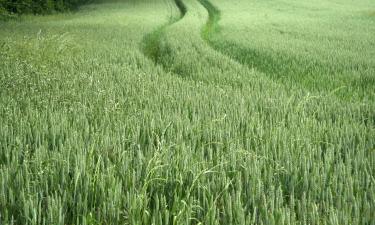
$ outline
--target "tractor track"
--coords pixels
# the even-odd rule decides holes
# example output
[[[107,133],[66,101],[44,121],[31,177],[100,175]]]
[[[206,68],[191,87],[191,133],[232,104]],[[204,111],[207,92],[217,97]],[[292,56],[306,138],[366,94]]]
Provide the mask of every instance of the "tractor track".
[[[149,58],[157,65],[161,65],[164,69],[169,70],[171,70],[161,63],[160,62],[161,57],[162,59],[163,51],[160,44],[161,39],[164,34],[166,28],[181,20],[185,15],[187,10],[185,6],[181,0],[174,0],[174,2],[180,12],[178,17],[174,17],[170,18],[168,22],[165,24],[159,27],[152,32],[146,35],[143,39],[141,45],[141,49],[145,56]]]
[[[226,54],[226,52],[216,48],[214,44],[211,40],[212,35],[216,33],[219,29],[218,22],[220,19],[220,12],[209,0],[199,0],[197,1],[207,13],[207,19],[200,25],[201,27],[198,35],[204,44],[204,49],[208,50],[209,52],[202,51],[202,46],[198,46],[186,39],[187,42],[181,41],[180,46],[186,49],[188,44],[194,51],[190,53],[184,50],[176,53],[174,48],[169,48],[169,43],[164,42],[164,38],[169,27],[179,22],[184,18],[188,11],[188,8],[182,0],[174,0],[174,2],[180,12],[180,16],[172,18],[166,23],[144,37],[141,46],[142,52],[157,65],[162,67],[167,72],[177,75],[180,77],[206,83],[213,83],[223,85],[242,87],[244,82],[238,77],[229,78],[228,74],[239,74],[238,71],[242,68],[251,73],[248,66],[233,58],[230,54]],[[182,62],[183,58],[179,57],[176,60],[176,55],[183,53],[190,54],[195,58],[200,57],[198,63],[216,71],[215,76],[203,76],[193,68],[197,66],[188,61]],[[224,66],[220,60],[227,62]],[[213,57],[220,55],[219,60]],[[185,42],[186,46],[182,46]]]
[[[203,7],[207,10],[209,16],[207,21],[202,30],[201,36],[213,50],[222,54],[241,65],[250,69],[254,69],[259,72],[266,75],[271,79],[280,84],[287,85],[286,83],[291,81],[290,79],[286,79],[286,74],[290,74],[293,70],[294,77],[292,81],[297,88],[305,89],[307,84],[297,80],[301,75],[307,75],[311,78],[310,82],[314,82],[319,78],[314,78],[316,74],[322,73],[326,74],[343,73],[349,69],[344,67],[339,68],[335,67],[331,67],[323,62],[310,60],[309,62],[304,61],[296,56],[286,55],[275,57],[270,54],[254,48],[241,46],[242,45],[229,41],[221,40],[219,32],[220,32],[219,22],[221,18],[221,13],[219,9],[208,0],[198,0]],[[329,83],[330,79],[329,77],[325,77],[325,83]],[[336,86],[331,88],[335,90]],[[213,37],[217,35],[219,37]],[[320,79],[324,79],[321,76]]]

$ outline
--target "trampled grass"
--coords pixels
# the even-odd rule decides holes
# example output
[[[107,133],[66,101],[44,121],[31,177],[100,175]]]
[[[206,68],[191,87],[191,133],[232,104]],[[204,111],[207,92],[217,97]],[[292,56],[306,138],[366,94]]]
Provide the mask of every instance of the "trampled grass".
[[[375,224],[375,149],[374,58],[374,19],[367,13],[375,6],[368,0],[338,2],[329,0],[300,1],[288,0],[259,1],[191,0],[138,0],[87,5],[76,13],[45,16],[25,16],[20,19],[0,23],[0,224],[338,224]]]

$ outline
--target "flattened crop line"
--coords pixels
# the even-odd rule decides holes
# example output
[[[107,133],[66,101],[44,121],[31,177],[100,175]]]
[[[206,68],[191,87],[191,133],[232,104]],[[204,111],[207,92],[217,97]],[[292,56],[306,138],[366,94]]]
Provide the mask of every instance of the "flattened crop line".
[[[217,39],[213,40],[213,35],[219,31],[219,27],[218,23],[221,18],[221,14],[220,10],[216,7],[208,0],[198,0],[208,12],[209,16],[206,24],[202,30],[202,37],[211,47],[213,49],[228,57],[236,62],[245,66],[251,66],[252,69],[256,65],[258,66],[256,59],[263,60],[263,58],[259,55],[257,55],[253,52],[248,52],[248,50],[241,47],[235,44],[226,42],[225,40],[220,41]],[[250,60],[245,61],[243,55],[249,56],[247,55],[255,56],[250,59],[254,59],[254,61]],[[269,73],[275,71],[268,71],[261,68],[256,68],[263,72]],[[247,60],[250,57],[246,57]]]
[[[186,7],[183,3],[182,0],[175,0],[175,3],[179,10],[181,15],[180,18],[181,19],[184,17],[187,11]]]
[[[240,64],[251,69],[255,68],[258,71],[263,73],[272,79],[285,85],[289,85],[292,84],[303,89],[309,89],[310,91],[331,90],[337,88],[336,86],[331,84],[332,79],[331,76],[324,76],[328,74],[342,74],[353,69],[349,66],[341,65],[331,65],[323,61],[310,59],[311,58],[302,58],[294,55],[276,54],[268,53],[249,46],[245,46],[223,39],[220,34],[219,20],[221,19],[221,11],[208,0],[198,0],[208,12],[209,16],[205,26],[202,29],[202,38],[216,51],[226,56]],[[349,91],[347,94],[341,92],[340,98],[346,99],[350,99],[352,95]],[[362,71],[366,71],[366,67],[356,66]],[[359,85],[363,87],[363,83]]]
[[[145,36],[142,41],[141,48],[143,53],[152,60],[153,60],[155,64],[160,64],[160,60],[162,56],[163,49],[161,49],[160,40],[163,35],[166,28],[182,19],[185,15],[187,10],[185,6],[182,2],[181,0],[174,0],[175,3],[181,14],[177,17],[171,17],[169,21],[152,32],[146,35]]]
[[[200,3],[205,7],[208,12],[209,15],[208,20],[202,31],[202,35],[204,39],[208,42],[209,42],[210,35],[211,35],[218,30],[219,26],[218,27],[218,22],[220,19],[220,12],[210,1],[206,0],[199,0]]]
[[[208,12],[209,15],[208,20],[205,26],[203,27],[202,32],[202,36],[205,41],[211,46],[211,48],[218,52],[219,52],[224,55],[225,55],[231,59],[242,65],[248,66],[249,64],[246,63],[242,60],[234,55],[227,52],[228,49],[231,49],[235,46],[229,46],[227,45],[229,44],[224,41],[219,44],[215,41],[212,40],[213,35],[219,31],[219,27],[218,23],[221,18],[221,13],[219,9],[215,6],[208,0],[199,0],[199,1]],[[236,45],[235,45],[237,51],[244,50]]]
[[[216,7],[208,0],[198,0],[207,10],[209,15],[208,20],[206,24],[202,30],[202,36],[205,41],[211,46],[211,48],[230,58],[238,63],[251,68],[255,68],[259,71],[263,72],[267,74],[278,74],[284,69],[277,66],[281,63],[277,63],[272,57],[259,53],[254,50],[248,49],[233,43],[223,40],[219,40],[220,37],[214,39],[215,33],[219,32],[219,27],[218,23],[221,18],[221,14],[220,10]],[[275,65],[274,67],[270,67],[267,65]],[[262,63],[265,61],[270,63]],[[281,65],[284,65],[288,62],[286,62]]]
[[[213,34],[219,31],[219,27],[218,23],[221,18],[221,14],[220,10],[216,7],[208,0],[199,0],[199,1],[207,11],[209,16],[206,25],[203,27],[202,32],[202,36],[205,41],[210,45],[212,49],[228,57],[239,64],[247,66],[248,65],[242,61],[244,60],[239,60],[239,58],[235,57],[231,54],[228,54],[225,43],[226,45],[226,42],[220,43],[219,45],[215,42],[212,40]]]

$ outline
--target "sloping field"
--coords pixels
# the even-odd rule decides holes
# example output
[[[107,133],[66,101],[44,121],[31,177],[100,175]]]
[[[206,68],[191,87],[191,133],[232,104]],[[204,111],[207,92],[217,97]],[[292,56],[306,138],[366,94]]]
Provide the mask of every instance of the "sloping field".
[[[375,18],[371,13],[375,8],[375,3],[368,0],[351,1],[319,0],[266,0],[128,0],[84,6],[79,12],[44,16],[24,16],[19,19],[0,23],[0,224],[277,224],[371,225],[375,223],[375,84]]]
[[[297,86],[302,89],[317,92],[327,92],[340,88],[335,95],[342,99],[356,101],[366,99],[374,102],[375,49],[371,47],[375,45],[375,20],[366,14],[369,8],[374,7],[374,2],[365,0],[354,3],[350,1],[329,1],[323,0],[305,1],[285,0],[267,1],[241,1],[236,4],[223,0],[217,0],[214,5],[206,0],[202,0],[211,12],[213,32],[208,37],[212,44],[217,50],[229,55],[241,63],[248,65],[288,86]]]

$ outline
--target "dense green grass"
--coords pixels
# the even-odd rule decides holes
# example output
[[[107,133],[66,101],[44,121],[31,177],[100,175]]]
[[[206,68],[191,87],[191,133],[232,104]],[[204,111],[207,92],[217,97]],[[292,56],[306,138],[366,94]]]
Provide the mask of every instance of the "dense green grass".
[[[0,224],[338,224],[375,224],[375,166],[374,40],[374,17],[370,15],[374,4],[368,0],[336,2],[332,0],[297,1],[291,0],[254,1],[196,0],[132,1],[88,5],[78,13],[43,16],[25,16],[19,21],[0,22]]]
[[[211,4],[211,13],[217,26],[221,11],[217,8],[223,9],[223,19],[220,23],[222,32],[215,32],[219,34],[210,39],[215,48],[241,62],[257,69],[288,86],[295,85],[307,90],[321,92],[334,91],[337,97],[356,101],[366,99],[374,102],[375,49],[369,46],[374,46],[375,20],[368,14],[369,8],[375,8],[373,1],[361,1],[354,4],[352,1],[343,1],[339,3],[334,1],[316,0],[308,2],[304,1],[243,1],[233,4],[229,1],[216,0],[217,6]],[[241,35],[233,35],[233,33],[241,33]]]

